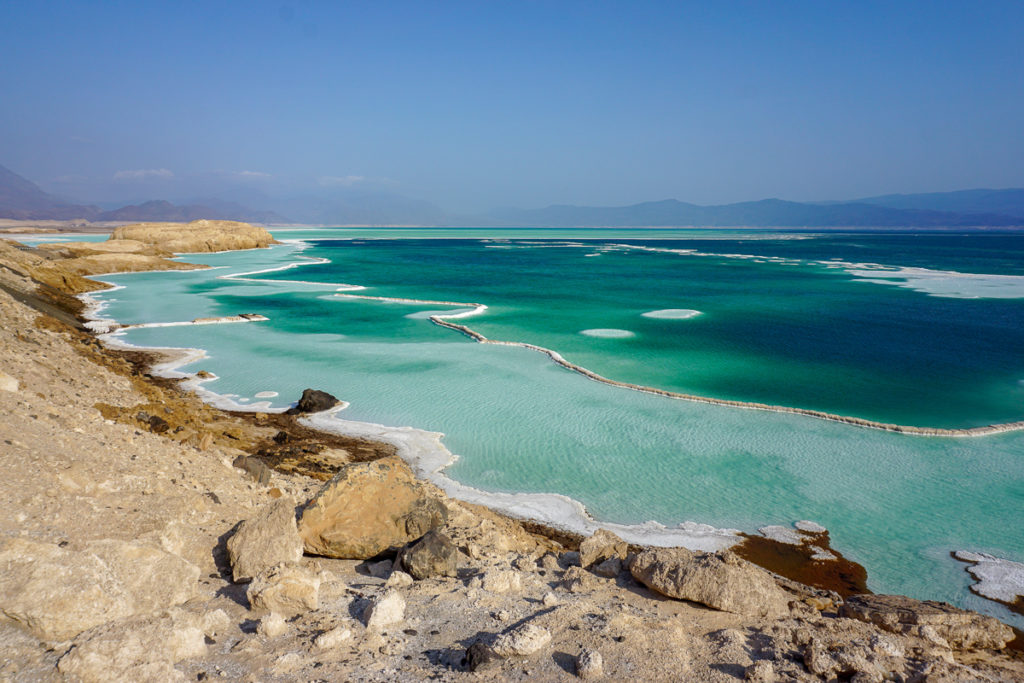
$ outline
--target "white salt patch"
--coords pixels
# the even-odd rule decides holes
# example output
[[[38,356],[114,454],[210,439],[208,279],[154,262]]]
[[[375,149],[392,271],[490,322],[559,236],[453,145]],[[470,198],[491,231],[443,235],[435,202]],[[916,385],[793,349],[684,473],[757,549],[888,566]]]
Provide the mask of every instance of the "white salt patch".
[[[812,533],[823,533],[827,531],[826,528],[812,521],[802,520],[794,524],[795,528],[801,531]]]
[[[1024,276],[965,273],[915,268],[884,269],[872,268],[863,269],[851,268],[846,272],[866,282],[904,287],[933,296],[953,298],[1024,298]]]
[[[701,311],[690,309],[663,309],[661,310],[656,310],[643,313],[641,317],[660,319],[689,319],[701,315]]]
[[[255,394],[254,395],[255,398],[274,398],[278,396],[278,392],[274,391],[263,391]]]
[[[597,328],[595,329],[589,329],[580,331],[580,334],[587,336],[605,338],[626,338],[635,336],[635,333],[628,330],[604,328]]]
[[[1020,597],[1024,597],[1024,563],[1016,562],[984,553],[977,553],[966,551],[957,551],[953,556],[962,561],[974,564],[966,569],[978,582],[971,589],[985,597],[1007,603],[1013,603]]]
[[[771,540],[782,543],[794,545],[800,545],[807,539],[798,531],[792,528],[774,525],[759,528],[758,531],[761,535]]]
[[[838,559],[836,555],[818,546],[812,546],[811,548],[813,552],[810,559],[820,561],[830,561]]]

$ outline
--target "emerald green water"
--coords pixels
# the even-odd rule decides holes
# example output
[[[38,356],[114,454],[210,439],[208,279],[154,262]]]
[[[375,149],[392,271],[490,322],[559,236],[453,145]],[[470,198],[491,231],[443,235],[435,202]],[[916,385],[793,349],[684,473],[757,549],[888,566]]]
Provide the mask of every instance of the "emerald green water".
[[[338,283],[366,286],[358,295],[483,303],[487,312],[458,320],[491,338],[535,343],[612,379],[711,396],[810,408],[890,422],[940,427],[971,426],[1024,419],[1024,236],[771,235],[730,232],[482,231],[478,232],[335,231],[281,232],[278,238],[307,240],[266,250],[189,257],[222,268],[206,271],[131,274],[107,278],[126,287],[102,296],[108,315],[122,322],[165,322],[250,312],[269,316],[265,323],[135,329],[123,336],[131,344],[206,348],[208,357],[187,369],[209,369],[221,378],[206,387],[251,404],[262,391],[280,392],[273,405],[285,406],[309,385],[328,390],[351,403],[344,418],[444,432],[447,449],[461,457],[445,474],[484,491],[558,493],[580,500],[596,519],[631,524],[654,520],[671,526],[687,520],[747,530],[809,518],[830,528],[836,547],[868,568],[871,588],[965,604],[1014,621],[1006,610],[967,592],[968,576],[948,552],[966,548],[1024,561],[1024,432],[965,439],[906,436],[797,416],[707,405],[647,395],[590,381],[527,349],[479,344],[424,318],[445,306],[335,298]],[[240,280],[222,277],[301,262],[304,256],[330,260]],[[676,319],[643,316],[664,309],[698,310],[701,315]],[[624,330],[631,336],[601,337],[581,331]],[[872,270],[855,264],[883,264],[888,270]]]

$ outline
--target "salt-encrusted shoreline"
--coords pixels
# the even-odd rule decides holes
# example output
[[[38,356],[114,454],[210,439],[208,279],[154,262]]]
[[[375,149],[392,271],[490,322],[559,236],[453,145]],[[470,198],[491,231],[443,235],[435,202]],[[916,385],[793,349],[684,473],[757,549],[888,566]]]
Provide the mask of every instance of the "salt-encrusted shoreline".
[[[287,568],[300,589],[311,585],[312,602],[282,617],[256,598],[266,591],[234,581],[223,547],[242,536],[240,524],[265,528],[268,511],[311,499],[316,480],[273,472],[267,484],[254,482],[230,463],[249,432],[269,441],[278,428],[301,435],[300,425],[264,415],[247,420],[212,410],[169,383],[147,377],[139,354],[102,353],[93,339],[32,313],[1,292],[0,307],[17,323],[0,334],[9,371],[33,390],[20,397],[0,392],[6,426],[21,429],[1,452],[5,465],[4,503],[20,514],[7,520],[0,544],[7,560],[0,614],[0,671],[33,680],[56,680],[61,674],[82,680],[199,680],[218,675],[237,680],[459,679],[482,663],[472,653],[491,649],[500,655],[481,676],[502,680],[559,680],[596,662],[608,680],[832,679],[854,673],[869,679],[939,677],[951,680],[1017,680],[1024,668],[997,648],[1011,635],[993,620],[965,612],[934,615],[929,604],[895,597],[898,608],[944,622],[926,629],[886,630],[874,622],[872,596],[844,600],[773,577],[725,555],[704,557],[745,569],[742,578],[716,574],[702,608],[649,590],[633,570],[648,565],[654,550],[582,568],[582,555],[524,533],[517,523],[446,497],[450,516],[445,531],[458,547],[459,574],[411,580],[391,564],[301,557]],[[764,589],[734,612],[716,600],[743,587]],[[540,650],[509,648],[526,629],[544,635]],[[380,628],[375,609],[386,602],[404,607],[388,626]],[[22,612],[55,620],[18,621]],[[163,357],[157,367],[180,364],[180,358]],[[151,557],[171,564],[153,571]],[[883,615],[892,596],[879,596]],[[128,602],[112,604],[123,588]],[[62,401],[72,415],[57,414]],[[18,589],[28,577],[32,590]]]

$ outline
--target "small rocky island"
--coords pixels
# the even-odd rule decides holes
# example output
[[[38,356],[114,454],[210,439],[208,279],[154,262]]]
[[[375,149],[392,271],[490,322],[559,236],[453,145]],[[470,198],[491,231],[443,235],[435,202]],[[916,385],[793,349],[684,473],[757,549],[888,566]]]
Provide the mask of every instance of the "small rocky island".
[[[825,532],[808,524],[800,531],[813,542],[799,574],[742,559],[768,557],[769,539],[717,553],[631,546],[604,529],[580,539],[450,498],[416,477],[390,444],[315,432],[301,422],[303,413],[333,408],[338,398],[311,389],[289,414],[229,413],[208,406],[170,380],[149,375],[154,354],[103,348],[85,328],[76,294],[104,287],[84,277],[96,273],[184,266],[167,258],[174,253],[264,247],[273,241],[262,229],[215,220],[184,225],[124,226],[105,243],[44,245],[34,250],[0,239],[0,508],[0,679],[16,681],[378,680],[383,681],[459,680],[830,681],[1024,681],[1024,663],[1013,630],[995,619],[940,603],[862,592],[863,578],[840,584],[820,567],[841,559],[824,547]]]

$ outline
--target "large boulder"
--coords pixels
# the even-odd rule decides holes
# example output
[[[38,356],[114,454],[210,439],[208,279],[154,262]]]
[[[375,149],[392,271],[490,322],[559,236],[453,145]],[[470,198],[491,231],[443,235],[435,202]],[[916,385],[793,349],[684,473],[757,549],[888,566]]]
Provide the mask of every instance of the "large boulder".
[[[751,616],[777,616],[788,614],[789,595],[776,584],[768,572],[740,558],[730,551],[722,551],[715,553],[694,553],[683,548],[652,548],[641,553],[631,562],[630,570],[635,579],[657,592],[667,596],[699,603],[715,609]]]
[[[332,408],[340,404],[340,400],[329,393],[321,390],[307,388],[303,392],[297,404],[286,411],[286,414],[293,415],[300,414],[321,412]]]
[[[81,550],[71,551],[52,544],[15,538],[0,541],[0,619],[20,623],[43,641],[61,641],[69,639],[90,628],[109,621],[144,614],[183,603],[195,596],[200,572],[198,567],[176,555],[145,545],[116,540],[102,540],[86,543]]]
[[[299,531],[307,553],[345,559],[367,559],[420,538],[430,530],[443,527],[447,521],[447,510],[441,501],[430,495],[425,485],[415,479],[407,466],[398,457],[390,457],[371,462],[345,465],[304,508],[299,524]]]
[[[1015,637],[1011,628],[994,618],[957,608],[947,603],[932,601],[921,601],[898,595],[857,595],[849,597],[840,608],[840,616],[874,624],[885,630],[896,633],[920,636],[933,641],[936,636],[956,650],[1001,648]]]
[[[398,563],[409,575],[419,580],[439,576],[446,576],[453,577],[457,575],[458,550],[448,537],[444,534],[435,530],[430,530],[419,541],[403,550],[398,557]]]
[[[235,582],[247,582],[262,571],[281,563],[296,563],[302,558],[303,544],[299,536],[295,518],[295,502],[289,497],[282,497],[266,505],[253,517],[241,523],[237,530],[227,542],[227,550]]]
[[[624,560],[627,554],[628,546],[626,542],[613,533],[605,529],[599,529],[591,536],[580,543],[580,563],[582,567],[587,568],[613,558]]]

